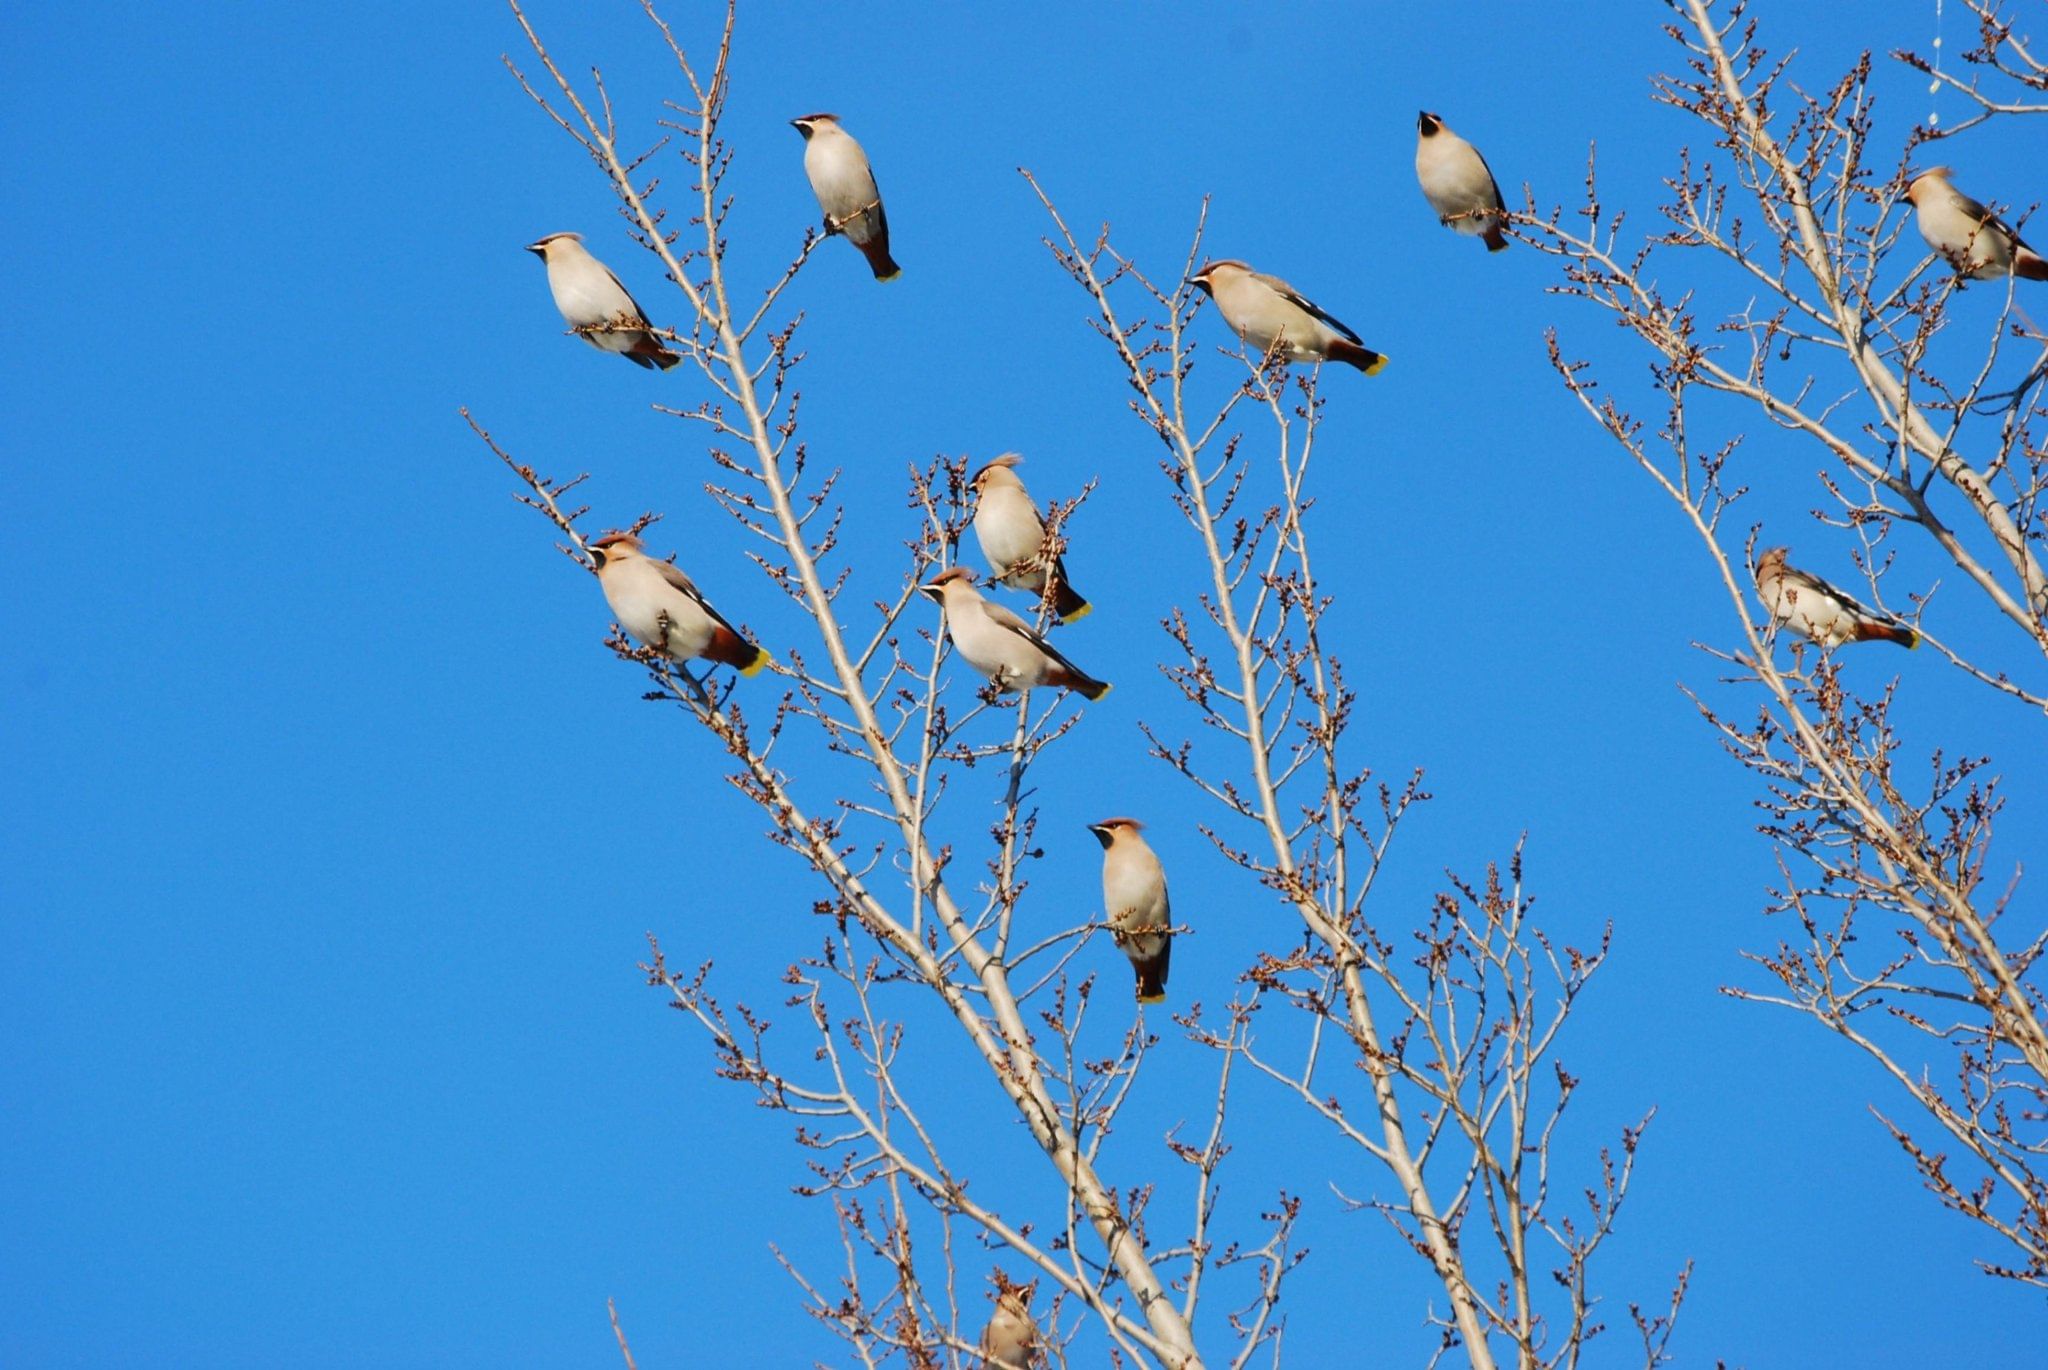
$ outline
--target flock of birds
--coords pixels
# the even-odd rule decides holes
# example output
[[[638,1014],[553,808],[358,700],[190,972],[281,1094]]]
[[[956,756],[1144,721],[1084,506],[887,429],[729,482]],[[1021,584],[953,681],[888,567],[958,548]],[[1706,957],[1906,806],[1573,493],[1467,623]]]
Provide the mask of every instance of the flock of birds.
[[[675,661],[705,660],[756,675],[771,658],[722,616],[675,563],[649,555],[638,536],[614,532],[588,544],[594,568],[617,624],[634,640]],[[1388,363],[1351,329],[1284,281],[1232,258],[1207,262],[1193,277],[1249,351],[1305,363],[1340,362],[1374,376]],[[956,654],[1005,692],[1053,685],[1098,701],[1112,688],[1074,664],[1032,623],[981,593],[973,570],[955,565],[918,588],[939,604]],[[1055,624],[1071,623],[1091,611],[1057,555],[1048,555],[1045,522],[1015,470],[1021,458],[1005,453],[973,473],[973,528],[995,584],[1033,594]],[[1103,884],[1109,927],[1133,966],[1139,1003],[1164,1001],[1171,950],[1171,915],[1164,870],[1133,819],[1118,817],[1089,825],[1104,849]],[[529,245],[544,261],[555,304],[573,331],[592,345],[650,369],[668,369],[680,362],[615,275],[571,233],[556,233]],[[877,281],[897,277],[882,200],[867,155],[834,115],[820,112],[791,121],[805,140],[804,168],[824,216],[825,233],[844,236],[862,253]],[[1964,278],[2048,280],[2048,263],[1989,208],[1954,189],[1946,167],[1915,174],[1906,189],[1922,238]],[[1754,567],[1758,594],[1773,621],[1827,648],[1874,639],[1917,647],[1919,632],[1786,562],[1786,548],[1766,549]],[[1416,168],[1423,193],[1444,226],[1482,239],[1490,252],[1506,249],[1508,213],[1486,159],[1435,114],[1418,118]],[[980,1343],[987,1365],[1025,1370],[1040,1335],[1028,1309],[1034,1286],[1014,1284],[997,1271],[997,1309]]]

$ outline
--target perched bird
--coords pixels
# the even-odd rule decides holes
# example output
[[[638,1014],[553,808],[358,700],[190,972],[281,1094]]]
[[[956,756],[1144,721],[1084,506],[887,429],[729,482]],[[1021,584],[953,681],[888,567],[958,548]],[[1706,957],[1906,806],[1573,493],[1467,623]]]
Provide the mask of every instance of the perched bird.
[[[865,255],[876,280],[888,281],[900,274],[900,268],[890,256],[887,220],[870,163],[860,143],[842,129],[835,114],[818,113],[791,120],[805,139],[804,169],[824,214],[826,234],[843,233]]]
[[[1388,358],[1363,346],[1355,332],[1276,277],[1253,271],[1245,262],[1225,259],[1209,262],[1189,280],[1211,295],[1228,325],[1251,347],[1267,354],[1276,348],[1293,361],[1340,361],[1354,366],[1369,375],[1378,374]]]
[[[1976,280],[1993,280],[2016,274],[2025,279],[2048,280],[2048,262],[2023,242],[1993,211],[1952,187],[1949,167],[1937,167],[1917,173],[1908,184],[1906,195],[1915,208],[1917,228],[1928,245],[1945,258],[1958,273]]]
[[[526,248],[544,260],[555,305],[568,323],[590,344],[604,351],[622,354],[643,368],[672,368],[682,359],[650,332],[646,316],[614,274],[582,246],[581,234],[557,233],[541,238]]]
[[[1042,593],[1048,577],[1041,558],[1046,533],[1038,509],[1014,470],[1023,458],[1011,453],[997,456],[973,474],[969,481],[978,496],[972,525],[995,580],[1007,586]],[[1091,612],[1092,605],[1072,588],[1062,558],[1055,558],[1051,567],[1057,619],[1062,623],[1072,622]]]
[[[1040,1332],[1030,1312],[1030,1304],[1035,1293],[1036,1282],[1015,1284],[999,1269],[992,1274],[997,1291],[995,1310],[981,1336],[979,1344],[985,1370],[1030,1370],[1038,1358]]]
[[[735,667],[749,677],[762,670],[770,658],[740,633],[701,595],[687,575],[672,563],[647,556],[642,542],[632,534],[616,533],[596,539],[588,545],[603,592],[620,626],[635,640],[679,662],[700,658]]]
[[[1011,610],[986,600],[974,586],[974,572],[954,566],[918,589],[942,605],[947,628],[960,655],[975,669],[996,682],[1001,690],[1027,690],[1043,684],[1076,690],[1093,702],[1110,692],[1111,685],[1086,675]]]
[[[1440,117],[1427,111],[1419,114],[1416,159],[1416,170],[1425,196],[1443,224],[1462,234],[1483,236],[1489,251],[1500,251],[1509,246],[1502,230],[1505,219],[1502,196],[1496,181],[1479,150],[1445,126]]]
[[[1171,913],[1163,866],[1141,835],[1141,823],[1129,818],[1110,818],[1088,826],[1104,849],[1103,882],[1106,913],[1117,942],[1132,963],[1136,979],[1136,999],[1142,1004],[1164,1001],[1171,951]]]
[[[1917,647],[1921,637],[1915,629],[1865,607],[1840,590],[1813,575],[1787,566],[1785,546],[1767,549],[1756,562],[1755,577],[1760,599],[1774,621],[1830,649],[1852,641],[1888,640],[1911,649]]]

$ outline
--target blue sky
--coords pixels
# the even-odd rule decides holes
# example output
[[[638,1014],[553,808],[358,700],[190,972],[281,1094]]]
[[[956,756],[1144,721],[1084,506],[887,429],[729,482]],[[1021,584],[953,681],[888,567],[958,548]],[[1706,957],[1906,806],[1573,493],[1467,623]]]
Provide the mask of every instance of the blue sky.
[[[565,339],[527,241],[578,229],[658,318],[675,318],[655,265],[630,248],[601,178],[501,69],[521,38],[502,10],[374,3],[347,7],[46,6],[11,14],[0,97],[13,277],[36,304],[4,320],[13,535],[0,542],[8,580],[0,1027],[11,1047],[0,1070],[0,1360],[14,1366],[604,1364],[615,1297],[645,1365],[836,1362],[767,1246],[832,1268],[829,1215],[788,1193],[803,1176],[784,1121],[710,1078],[705,1047],[636,970],[647,930],[769,1005],[778,968],[815,948],[810,884],[718,775],[718,753],[601,646],[608,615],[455,415],[465,404],[521,457],[587,484],[601,523],[665,509],[652,540],[775,648],[800,630],[706,497],[703,437],[648,408],[696,394]],[[1543,292],[1553,266],[1525,248],[1492,257],[1435,227],[1411,174],[1414,111],[1432,108],[1484,149],[1503,184],[1571,203],[1595,138],[1609,195],[1647,232],[1676,143],[1704,139],[1650,99],[1646,76],[1674,58],[1653,6],[1565,24],[1554,7],[1116,6],[996,11],[877,5],[744,12],[732,105],[735,271],[764,279],[816,217],[790,116],[837,109],[876,160],[905,277],[877,288],[849,248],[827,243],[790,297],[806,312],[805,412],[815,460],[847,471],[849,554],[876,595],[899,585],[906,464],[1019,449],[1042,499],[1101,480],[1073,527],[1072,572],[1099,609],[1061,643],[1118,688],[1041,776],[1047,856],[1032,896],[1061,914],[1095,900],[1099,854],[1082,825],[1108,808],[1147,817],[1195,935],[1175,951],[1174,996],[1219,1003],[1252,951],[1296,936],[1263,892],[1232,883],[1193,826],[1208,814],[1144,753],[1137,720],[1187,727],[1155,665],[1170,649],[1155,623],[1199,584],[1152,451],[1015,167],[1031,166],[1077,228],[1111,220],[1122,249],[1166,275],[1211,193],[1210,248],[1288,277],[1394,359],[1381,377],[1331,376],[1317,524],[1321,575],[1342,594],[1341,652],[1366,697],[1356,746],[1385,776],[1426,765],[1435,798],[1408,827],[1377,905],[1383,925],[1419,923],[1446,866],[1474,876],[1523,834],[1545,924],[1583,941],[1612,919],[1617,946],[1563,1052],[1585,1083],[1572,1140],[1583,1150],[1659,1108],[1608,1273],[1613,1321],[1698,1261],[1678,1346],[1683,1364],[1908,1366],[2008,1362],[2048,1336],[2040,1302],[1975,1273],[1978,1234],[1922,1197],[1868,1109],[1880,1083],[1817,1027],[1718,995],[1779,932],[1756,914],[1771,870],[1748,788],[1676,688],[1717,674],[1690,643],[1732,640],[1730,612],[1673,510],[1578,413],[1543,361],[1546,326],[1627,385],[1643,368],[1605,320]],[[1369,1193],[1381,1180],[1298,1114],[1248,1098],[1230,1202],[1255,1210],[1281,1181],[1309,1196],[1312,1255],[1294,1287],[1289,1354],[1306,1365],[1423,1357],[1427,1276],[1371,1216],[1344,1216],[1324,1182]],[[2022,713],[1962,687],[1930,654],[1869,653],[1850,667],[1871,688],[1898,671],[1911,743],[1999,755],[2011,779],[2006,834],[2048,832],[2042,755]],[[636,7],[541,4],[532,13],[568,71],[602,64],[621,114],[650,132],[671,78]],[[1783,3],[1765,8],[1765,42],[1819,87],[1862,48],[1928,47],[1934,5]],[[1817,571],[1847,576],[1849,551],[1813,524],[1815,453],[1759,434],[1754,511]],[[1214,1063],[1170,1034],[1123,1138],[1133,1169],[1157,1168],[1159,1127],[1199,1110]],[[2023,204],[2042,195],[2039,127],[1973,132],[1946,153],[1967,189]],[[971,1102],[1021,1204],[1046,1197],[997,1095],[935,1037],[932,1079]],[[1879,143],[1894,146],[1930,97],[1880,64]],[[1958,640],[1998,641],[1955,594]],[[678,8],[684,41],[708,44],[709,19]],[[1928,584],[1940,569],[1911,547],[1901,569]]]

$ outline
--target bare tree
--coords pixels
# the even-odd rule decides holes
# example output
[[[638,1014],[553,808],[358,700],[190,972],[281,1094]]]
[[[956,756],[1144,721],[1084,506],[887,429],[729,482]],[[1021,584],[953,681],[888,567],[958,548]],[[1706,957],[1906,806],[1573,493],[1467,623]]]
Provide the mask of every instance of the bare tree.
[[[1582,407],[1676,506],[1726,589],[1735,641],[1703,648],[1728,674],[1694,701],[1727,750],[1750,770],[1781,874],[1765,910],[1797,926],[1752,959],[1767,979],[1728,993],[1800,1011],[1855,1046],[1896,1091],[1876,1111],[1938,1200],[1985,1227],[1984,1270],[2038,1287],[2048,1286],[2048,1022],[2039,971],[2044,933],[2040,915],[2013,917],[2020,867],[2041,834],[1992,833],[2003,803],[1993,760],[1895,722],[1894,704],[1932,664],[1913,658],[1906,677],[1871,690],[1872,662],[1851,646],[1807,662],[1750,598],[1759,528],[1741,520],[1744,496],[1761,487],[1796,488],[1798,473],[1744,441],[1749,427],[1767,425],[1823,459],[1814,538],[1860,570],[1858,593],[1902,609],[1945,662],[1982,690],[1985,709],[2048,711],[2048,569],[2043,563],[2048,457],[2042,442],[2048,339],[2027,320],[2013,278],[1966,286],[1941,256],[1924,254],[1903,200],[1908,161],[1934,130],[1903,129],[1882,152],[1868,57],[1818,92],[1794,86],[1788,60],[1768,56],[1744,7],[1674,0],[1685,71],[1658,79],[1656,98],[1696,122],[1714,151],[1678,157],[1660,232],[1625,241],[1622,216],[1603,203],[1591,160],[1579,214],[1522,215],[1526,239],[1561,259],[1559,292],[1608,313],[1650,351],[1650,399],[1632,402],[1551,338],[1552,363]],[[1973,123],[2040,112],[2041,66],[1991,5],[1974,1],[1986,84],[1941,78],[1977,102]],[[1893,558],[1910,540],[1953,569],[1947,593],[1905,582]],[[1986,614],[2001,636],[1975,631]]]
[[[970,513],[963,458],[943,458],[910,473],[905,557],[895,577],[839,556],[841,521],[884,516],[843,502],[798,435],[799,321],[787,298],[821,237],[808,232],[779,276],[755,291],[729,275],[726,234],[733,151],[720,135],[735,24],[731,6],[708,66],[647,6],[685,94],[668,107],[667,135],[628,146],[600,72],[581,87],[566,76],[514,0],[538,73],[507,62],[536,104],[593,159],[636,239],[666,270],[683,325],[659,332],[683,355],[699,399],[661,408],[709,436],[714,501],[756,541],[755,561],[802,631],[770,640],[781,700],[682,667],[615,634],[609,646],[726,750],[731,782],[820,884],[814,906],[788,910],[793,949],[828,931],[785,977],[801,1043],[656,945],[648,975],[709,1037],[720,1074],[793,1119],[812,1174],[803,1191],[831,1203],[846,1261],[832,1276],[788,1263],[811,1311],[864,1364],[951,1365],[976,1357],[988,1263],[998,1290],[1040,1280],[1052,1296],[1035,1311],[1044,1359],[1196,1365],[1278,1358],[1303,1191],[1332,1177],[1287,1174],[1287,1157],[1264,1158],[1273,1201],[1252,1231],[1223,1231],[1217,1203],[1232,1097],[1249,1087],[1272,1092],[1357,1147],[1360,1169],[1335,1180],[1425,1259],[1446,1293],[1447,1313],[1424,1314],[1436,1351],[1480,1367],[1573,1365],[1603,1326],[1591,1264],[1627,1196],[1641,1123],[1571,1179],[1553,1168],[1552,1138],[1577,1082],[1556,1057],[1560,1031],[1608,949],[1557,947],[1530,923],[1520,850],[1477,880],[1452,882],[1429,909],[1369,917],[1368,901],[1402,815],[1426,797],[1419,774],[1390,785],[1351,759],[1355,695],[1321,631],[1335,597],[1313,574],[1306,516],[1321,399],[1315,377],[1240,351],[1201,420],[1188,419],[1193,292],[1157,286],[1101,238],[1084,250],[1042,192],[1057,260],[1079,283],[1162,451],[1173,499],[1210,567],[1198,614],[1167,621],[1168,672],[1190,712],[1146,726],[1152,752],[1213,805],[1215,847],[1295,916],[1299,934],[1261,954],[1220,1014],[1189,1008],[1180,1029],[1214,1051],[1215,1084],[1194,1137],[1172,1132],[1151,1155],[1111,1141],[1157,1037],[1155,1028],[1107,1011],[1080,955],[1107,926],[1025,903],[1037,850],[1033,768],[1093,722],[1065,695],[962,690],[947,642],[920,608],[916,587],[954,561]],[[962,1139],[944,1095],[913,1064],[938,1033],[971,1046],[1065,1195],[1056,1212],[1006,1207],[973,1182],[1002,1163]],[[588,567],[591,514],[572,500],[581,479],[546,476],[471,419],[574,560]],[[1631,1308],[1646,1366],[1663,1362],[1685,1282],[1654,1313]],[[653,161],[673,139],[690,181],[665,210]],[[967,794],[995,801],[976,860],[958,831]],[[1205,1352],[1194,1331],[1212,1285],[1227,1311]],[[1051,512],[1043,557],[1050,562],[1083,491]],[[1153,320],[1118,315],[1121,291]]]
[[[1236,353],[1240,379],[1198,400],[1190,385],[1200,347],[1188,336],[1200,301],[1183,279],[1166,290],[1113,248],[1106,228],[1085,248],[1032,179],[1056,230],[1048,247],[1083,289],[1135,395],[1130,408],[1163,444],[1162,472],[1210,570],[1197,618],[1178,613],[1165,625],[1179,656],[1165,668],[1213,745],[1145,728],[1153,752],[1212,803],[1220,821],[1202,829],[1226,857],[1298,914],[1305,940],[1250,967],[1224,1028],[1193,1027],[1200,1040],[1243,1061],[1341,1134],[1393,1182],[1395,1198],[1367,1200],[1429,1262],[1450,1300],[1439,1354],[1460,1345],[1472,1366],[1494,1365],[1494,1339],[1508,1343],[1519,1366],[1575,1364],[1586,1340],[1600,1332],[1588,1267],[1625,1198],[1642,1124],[1624,1131],[1576,1213],[1553,1200],[1551,1137],[1577,1083],[1554,1056],[1559,1031],[1608,949],[1558,948],[1528,922],[1519,849],[1504,874],[1491,864],[1481,889],[1460,881],[1440,895],[1427,922],[1400,935],[1380,929],[1367,904],[1402,817],[1426,796],[1419,773],[1393,785],[1347,759],[1357,699],[1321,632],[1337,597],[1316,579],[1306,518],[1322,398],[1315,376],[1294,374],[1272,357]],[[1272,1003],[1304,1014],[1303,1029],[1270,1050],[1252,1030]],[[1677,1296],[1665,1316],[1636,1315],[1648,1365],[1662,1360]],[[1332,1056],[1364,1074],[1366,1096],[1348,1101],[1330,1080]],[[1270,449],[1246,442],[1235,426],[1242,408],[1271,427]],[[1186,278],[1203,256],[1199,228],[1179,276]]]

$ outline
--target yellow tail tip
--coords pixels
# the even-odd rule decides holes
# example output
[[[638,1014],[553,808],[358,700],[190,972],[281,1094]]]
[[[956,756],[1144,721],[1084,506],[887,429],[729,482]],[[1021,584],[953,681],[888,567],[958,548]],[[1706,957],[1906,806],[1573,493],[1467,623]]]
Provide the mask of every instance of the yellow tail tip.
[[[1379,355],[1366,369],[1367,376],[1375,376],[1384,370],[1389,360],[1386,355]]]
[[[879,282],[886,283],[898,279],[902,274],[901,269],[899,268],[885,275],[881,275],[874,278]]]
[[[1076,622],[1088,616],[1093,610],[1092,604],[1084,601],[1078,608],[1063,616],[1058,621],[1063,624],[1068,624]]]
[[[765,652],[760,652],[750,664],[740,669],[740,675],[750,678],[759,674],[772,664],[773,658]]]
[[[1165,1003],[1167,996],[1162,992],[1154,995],[1139,995],[1137,1001],[1142,1005]]]
[[[1087,696],[1092,701],[1098,701],[1111,693],[1114,687],[1109,682],[1102,682],[1098,691]]]

